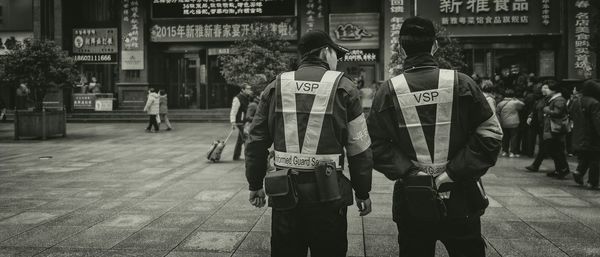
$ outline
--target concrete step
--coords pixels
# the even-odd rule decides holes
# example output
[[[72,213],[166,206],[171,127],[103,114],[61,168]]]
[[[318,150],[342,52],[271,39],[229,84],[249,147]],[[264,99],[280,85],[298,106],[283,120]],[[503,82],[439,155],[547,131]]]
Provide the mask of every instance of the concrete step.
[[[67,121],[70,122],[148,122],[148,117],[145,112],[138,110],[113,110],[115,111],[103,112],[92,112],[94,111],[84,112],[79,111],[67,114]],[[169,110],[169,120],[175,122],[229,122],[229,109],[223,109],[195,110]],[[14,111],[8,111],[6,122],[12,122],[14,119]]]

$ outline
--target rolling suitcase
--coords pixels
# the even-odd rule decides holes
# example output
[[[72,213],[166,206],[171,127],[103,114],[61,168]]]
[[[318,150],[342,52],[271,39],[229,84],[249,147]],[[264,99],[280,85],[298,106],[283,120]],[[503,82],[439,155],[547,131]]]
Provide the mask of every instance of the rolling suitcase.
[[[225,147],[226,143],[232,134],[233,132],[233,128],[229,133],[225,140],[217,140],[213,142],[207,154],[207,159],[215,163],[219,161],[221,157],[221,155]]]

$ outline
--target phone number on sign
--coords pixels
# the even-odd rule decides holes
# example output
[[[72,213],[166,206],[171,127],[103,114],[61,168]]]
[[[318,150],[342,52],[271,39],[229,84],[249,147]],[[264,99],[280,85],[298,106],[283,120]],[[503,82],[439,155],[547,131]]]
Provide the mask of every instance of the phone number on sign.
[[[74,57],[75,61],[80,62],[108,62],[113,61],[113,56],[111,55],[75,55]]]

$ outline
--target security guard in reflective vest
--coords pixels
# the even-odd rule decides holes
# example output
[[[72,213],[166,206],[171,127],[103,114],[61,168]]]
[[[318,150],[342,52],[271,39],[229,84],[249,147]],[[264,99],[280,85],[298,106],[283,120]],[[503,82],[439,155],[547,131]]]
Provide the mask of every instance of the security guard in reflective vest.
[[[348,50],[333,42],[327,33],[320,31],[311,31],[302,36],[298,45],[301,61],[298,70],[280,74],[262,93],[257,112],[251,125],[246,148],[246,174],[250,192],[249,201],[258,208],[265,205],[265,192],[269,197],[269,204],[272,208],[271,256],[306,256],[309,248],[311,256],[345,256],[347,251],[347,206],[353,204],[352,188],[355,192],[359,215],[364,216],[371,212],[369,193],[371,189],[372,155],[369,136],[358,91],[350,79],[335,70],[338,58],[343,56]],[[275,171],[267,172],[268,148],[273,144]],[[344,151],[348,161],[350,180],[342,173],[344,165]]]
[[[495,163],[499,152],[502,133],[497,119],[477,84],[466,75],[452,70],[439,68],[432,55],[438,48],[433,25],[431,21],[418,17],[412,17],[405,20],[401,28],[399,37],[400,51],[405,56],[404,73],[385,82],[376,94],[368,120],[369,131],[371,135],[375,169],[396,182],[393,199],[393,218],[397,225],[400,256],[421,257],[434,256],[436,241],[440,240],[446,247],[450,256],[485,256],[485,244],[481,234],[480,217],[489,203],[480,179]]]

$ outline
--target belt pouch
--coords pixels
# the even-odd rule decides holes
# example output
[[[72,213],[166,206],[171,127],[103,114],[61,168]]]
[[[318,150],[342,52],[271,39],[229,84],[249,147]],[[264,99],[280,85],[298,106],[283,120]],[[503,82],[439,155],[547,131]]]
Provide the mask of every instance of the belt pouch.
[[[316,181],[318,194],[320,202],[327,202],[341,199],[341,195],[339,186],[338,181],[338,176],[335,165],[335,162],[331,160],[319,160],[319,161],[315,169],[315,179]]]
[[[265,191],[266,195],[270,197],[271,203],[271,207],[277,210],[289,210],[295,208],[298,202],[298,195],[290,174],[290,169],[277,169],[272,172],[268,172],[265,178]]]
[[[406,182],[405,193],[407,207],[410,218],[418,221],[437,222],[445,218],[446,214],[446,209],[442,200],[438,195],[436,190],[433,176],[411,176],[404,181]]]

